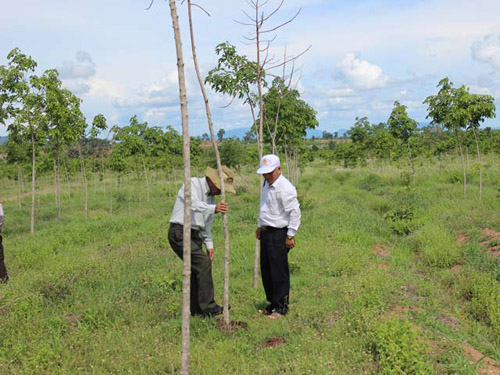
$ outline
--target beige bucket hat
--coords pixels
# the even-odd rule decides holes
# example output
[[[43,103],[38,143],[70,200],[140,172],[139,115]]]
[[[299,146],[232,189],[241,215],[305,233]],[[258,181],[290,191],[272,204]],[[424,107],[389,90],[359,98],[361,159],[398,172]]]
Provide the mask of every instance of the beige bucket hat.
[[[222,166],[223,175],[225,190],[228,194],[229,193],[235,194],[236,193],[235,189],[233,185],[234,179],[234,174],[227,166]],[[220,184],[219,175],[217,170],[208,166],[205,171],[205,176],[209,178],[214,184],[218,189],[221,189]]]

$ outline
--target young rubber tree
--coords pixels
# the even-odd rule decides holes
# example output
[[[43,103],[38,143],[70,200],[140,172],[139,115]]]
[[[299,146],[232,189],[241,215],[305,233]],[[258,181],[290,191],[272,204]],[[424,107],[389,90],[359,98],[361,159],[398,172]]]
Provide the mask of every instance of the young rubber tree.
[[[204,99],[207,121],[215,154],[217,167],[219,176],[219,181],[221,188],[221,201],[226,201],[226,196],[221,159],[217,143],[215,137],[211,111],[209,101],[199,67],[197,58],[192,16],[192,7],[191,0],[188,0],[188,8],[191,46],[194,65],[201,92]],[[223,213],[223,230],[225,242],[224,283],[224,303],[223,310],[224,322],[227,328],[230,324],[229,305],[229,278],[230,256],[229,228],[228,217],[227,213]],[[222,141],[225,133],[224,129],[221,128],[218,133],[219,141]]]
[[[80,108],[80,104],[81,100],[75,96],[68,90],[62,88],[62,82],[58,79],[59,73],[55,70],[47,70],[40,79],[40,83],[44,89],[45,95],[45,114],[47,121],[47,127],[48,148],[53,157],[55,198],[58,222],[60,222],[61,218],[60,181],[60,160],[61,154],[64,148],[73,144],[81,137],[85,130],[85,120]]]
[[[308,129],[313,129],[318,126],[318,122],[316,118],[316,111],[308,104],[304,100],[300,99],[300,93],[295,89],[291,89],[285,85],[280,76],[273,81],[273,85],[263,97],[265,122],[275,123],[275,129],[265,128],[265,140],[270,142],[273,138],[278,142],[282,144],[285,155],[288,173],[292,183],[297,184],[299,177],[299,150]]]
[[[183,235],[183,289],[181,341],[181,362],[180,371],[181,375],[185,375],[189,374],[190,364],[190,294],[191,260],[191,173],[190,144],[186,87],[182,46],[182,42],[178,16],[175,0],[169,0],[170,10],[174,34],[176,50],[179,87],[179,92],[182,121],[183,153],[184,169],[184,212]]]
[[[248,60],[245,56],[237,54],[236,47],[227,42],[219,44],[216,48],[216,52],[219,57],[217,67],[211,70],[205,80],[211,87],[215,91],[229,95],[232,101],[237,98],[244,101],[250,108],[252,119],[252,124],[256,123],[256,115],[255,111],[257,103],[257,95],[252,90],[255,85],[258,78],[257,73],[257,64]],[[254,249],[254,270],[253,287],[258,288],[259,252],[260,241],[256,239]],[[257,144],[259,159],[262,157],[262,139],[258,134],[257,128]],[[262,82],[261,84],[265,86],[265,73],[261,71],[259,78]],[[259,185],[262,189],[262,176]]]
[[[496,116],[495,112],[496,108],[494,103],[494,99],[491,95],[471,94],[468,88],[462,85],[457,91],[457,96],[458,106],[468,113],[468,118],[466,124],[467,130],[471,131],[473,134],[476,147],[476,154],[479,172],[479,199],[482,199],[482,167],[481,154],[478,137],[478,132],[480,124],[487,118],[493,118]]]
[[[26,143],[20,143],[25,146],[29,144],[31,155],[31,208],[30,231],[34,235],[35,227],[35,199],[36,177],[36,162],[37,146],[41,145],[44,139],[46,130],[46,123],[43,115],[44,109],[43,93],[39,82],[40,78],[34,74],[37,64],[31,57],[24,54],[16,47],[7,56],[8,62],[7,66],[0,66],[0,122],[4,125],[8,119],[12,121],[8,126],[9,133],[15,134],[15,139],[26,139]]]
[[[441,125],[454,134],[458,145],[462,164],[463,178],[463,197],[466,198],[467,177],[463,149],[463,135],[461,131],[466,126],[468,118],[468,114],[457,106],[457,91],[453,87],[453,83],[446,77],[439,82],[437,86],[440,88],[437,94],[429,96],[424,100],[423,104],[427,104],[428,108],[428,114],[425,118],[431,118],[431,124],[436,125]]]
[[[407,148],[409,160],[412,172],[413,184],[415,183],[415,170],[410,139],[417,129],[418,122],[410,118],[407,113],[407,107],[399,103],[399,101],[395,101],[393,110],[392,111],[387,122],[390,134],[396,139],[398,140]]]

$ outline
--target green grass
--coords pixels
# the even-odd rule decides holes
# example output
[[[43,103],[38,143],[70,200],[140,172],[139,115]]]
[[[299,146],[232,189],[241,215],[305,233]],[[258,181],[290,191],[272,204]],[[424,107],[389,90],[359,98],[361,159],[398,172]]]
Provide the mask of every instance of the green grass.
[[[415,187],[403,170],[392,166],[372,165],[351,171],[315,162],[306,168],[297,187],[303,213],[296,248],[291,251],[291,311],[284,320],[272,321],[255,312],[265,301],[263,288],[252,289],[254,236],[258,205],[258,179],[252,168],[244,168],[236,183],[239,195],[229,197],[231,257],[231,319],[247,322],[249,328],[227,333],[216,328],[214,319],[193,318],[191,322],[191,366],[193,374],[476,374],[477,370],[462,350],[464,341],[493,360],[500,361],[499,263],[480,247],[482,228],[500,229],[500,200],[497,196],[499,169],[491,165],[484,174],[483,199],[479,202],[477,185],[469,185],[466,200],[462,196],[462,186],[451,179],[458,165],[418,165]],[[146,200],[146,187],[143,182],[140,202],[137,181],[132,176],[90,183],[89,220],[83,220],[82,192],[75,179],[70,195],[63,183],[62,216],[58,225],[50,179],[41,179],[35,235],[29,235],[29,197],[24,198],[20,209],[16,199],[3,202],[7,217],[3,234],[10,283],[0,286],[0,374],[172,374],[178,371],[180,357],[181,263],[169,247],[166,237],[171,207],[182,177],[180,173],[169,181],[160,173],[151,175],[150,201]],[[213,266],[217,300],[222,303],[223,265],[223,242],[220,217],[213,224],[217,254]],[[16,198],[16,184],[7,181],[0,186],[0,196]],[[269,338],[282,337],[286,343],[272,348],[262,346]],[[469,243],[458,244],[455,237],[460,230],[470,237]],[[109,210],[113,183],[113,211]]]

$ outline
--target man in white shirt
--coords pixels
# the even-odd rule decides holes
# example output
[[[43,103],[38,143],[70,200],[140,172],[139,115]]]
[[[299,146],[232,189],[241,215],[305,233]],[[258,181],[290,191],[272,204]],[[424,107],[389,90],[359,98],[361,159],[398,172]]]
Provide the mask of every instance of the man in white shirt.
[[[4,250],[3,248],[1,232],[3,224],[5,217],[2,204],[0,202],[0,283],[6,283],[8,280],[8,276],[6,267],[4,261]]]
[[[257,173],[262,174],[265,180],[262,191],[256,234],[261,244],[261,275],[267,299],[270,303],[267,307],[259,312],[274,318],[283,317],[288,312],[289,302],[290,278],[288,260],[288,253],[295,245],[295,234],[300,226],[301,212],[295,187],[282,175],[279,157],[271,154],[262,157]]]
[[[221,314],[223,310],[221,306],[217,305],[214,299],[214,292],[211,263],[215,255],[211,230],[211,224],[216,213],[227,213],[228,206],[226,202],[215,203],[215,195],[221,195],[219,174],[215,169],[207,167],[204,178],[191,178],[192,199],[191,210],[191,295],[190,307],[192,315],[213,316]],[[169,243],[176,254],[182,259],[183,255],[184,194],[184,184],[177,195],[170,221],[168,236]],[[230,193],[236,193],[233,185],[234,173],[228,168],[223,166],[225,192]],[[205,243],[206,253],[202,250]]]

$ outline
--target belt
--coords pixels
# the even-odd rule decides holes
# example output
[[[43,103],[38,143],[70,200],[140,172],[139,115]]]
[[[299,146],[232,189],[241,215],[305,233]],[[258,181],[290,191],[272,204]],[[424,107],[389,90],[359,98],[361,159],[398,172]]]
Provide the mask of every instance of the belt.
[[[178,223],[172,222],[171,221],[170,226],[179,228],[183,228],[183,225]],[[200,228],[196,227],[191,227],[191,231],[198,232],[202,231],[201,230]]]
[[[262,231],[272,231],[270,232],[274,231],[283,230],[287,229],[287,227],[282,228],[278,228],[270,226],[263,226],[261,227]]]

